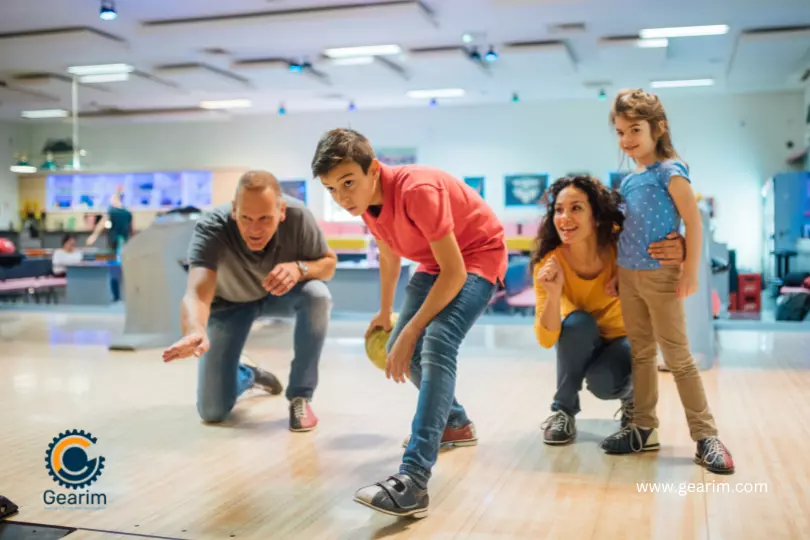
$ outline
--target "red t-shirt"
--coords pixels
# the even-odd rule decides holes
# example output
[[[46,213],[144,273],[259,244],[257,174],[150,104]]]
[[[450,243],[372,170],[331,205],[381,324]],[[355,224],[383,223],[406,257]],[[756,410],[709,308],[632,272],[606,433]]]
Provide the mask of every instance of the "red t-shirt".
[[[418,263],[417,271],[438,275],[440,269],[429,244],[440,239],[454,231],[468,272],[478,275],[491,282],[503,281],[507,266],[508,258],[503,225],[479,194],[469,186],[445,172],[425,166],[411,165],[392,167],[381,164],[380,180],[383,194],[383,202],[380,214],[376,219],[368,210],[363,215],[363,220],[373,234],[400,256]]]

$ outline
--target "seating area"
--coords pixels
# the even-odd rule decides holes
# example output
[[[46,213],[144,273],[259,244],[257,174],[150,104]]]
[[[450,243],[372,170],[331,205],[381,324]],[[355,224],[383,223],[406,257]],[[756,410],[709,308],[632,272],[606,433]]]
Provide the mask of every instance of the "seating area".
[[[66,278],[53,276],[51,258],[29,258],[19,254],[3,255],[0,261],[0,302],[6,302],[15,303],[19,301],[26,303],[39,303],[43,301],[47,303],[58,303],[60,294],[65,288],[67,283]]]

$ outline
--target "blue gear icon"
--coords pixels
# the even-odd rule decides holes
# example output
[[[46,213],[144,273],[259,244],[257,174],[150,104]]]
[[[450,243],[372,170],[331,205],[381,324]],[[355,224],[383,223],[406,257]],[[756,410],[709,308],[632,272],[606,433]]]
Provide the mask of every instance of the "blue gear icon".
[[[60,486],[74,490],[89,486],[98,479],[104,468],[105,458],[101,456],[91,459],[87,455],[86,449],[96,444],[97,438],[82,430],[73,430],[61,433],[49,443],[45,458],[46,468],[49,474]]]

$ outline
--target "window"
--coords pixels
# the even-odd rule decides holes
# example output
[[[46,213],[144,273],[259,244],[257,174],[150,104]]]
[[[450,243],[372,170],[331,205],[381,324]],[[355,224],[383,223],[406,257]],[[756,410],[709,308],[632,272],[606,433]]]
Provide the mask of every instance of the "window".
[[[361,216],[353,216],[339,206],[330,195],[326,194],[324,201],[324,219],[328,222],[334,222],[363,223]]]

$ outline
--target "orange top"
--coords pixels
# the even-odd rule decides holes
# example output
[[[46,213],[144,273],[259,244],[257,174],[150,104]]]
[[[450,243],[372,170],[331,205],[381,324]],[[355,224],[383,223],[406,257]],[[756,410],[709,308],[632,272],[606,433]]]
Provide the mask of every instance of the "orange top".
[[[508,263],[508,254],[503,226],[492,209],[477,192],[465,183],[438,169],[419,165],[389,166],[382,164],[380,179],[383,195],[383,203],[379,217],[375,218],[369,210],[362,217],[372,234],[380,239],[398,255],[419,263],[418,271],[438,275],[440,268],[429,245],[453,231],[464,259],[467,272],[478,275],[491,282],[503,281]]]
[[[545,255],[532,271],[535,275],[550,257],[555,254],[564,274],[564,282],[561,297],[561,318],[565,319],[572,311],[584,311],[591,314],[597,322],[601,336],[608,340],[626,336],[619,299],[606,295],[605,286],[616,271],[616,255],[614,251],[609,265],[593,279],[583,279],[570,268],[560,247]],[[534,279],[534,287],[536,298],[536,307],[535,331],[539,344],[545,348],[550,348],[556,344],[559,338],[560,331],[551,331],[542,326],[541,320],[546,299],[546,293],[540,282]]]

